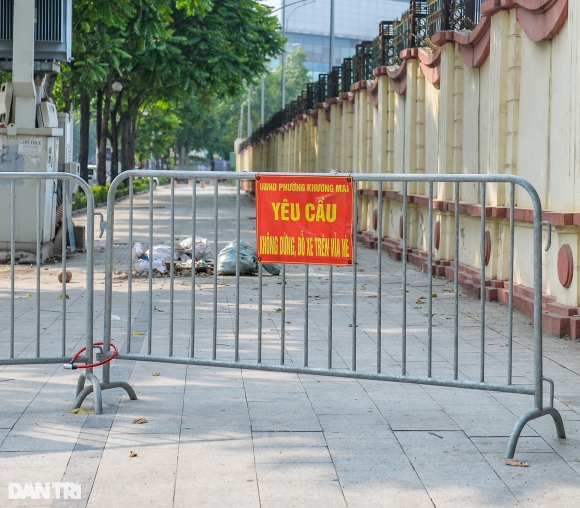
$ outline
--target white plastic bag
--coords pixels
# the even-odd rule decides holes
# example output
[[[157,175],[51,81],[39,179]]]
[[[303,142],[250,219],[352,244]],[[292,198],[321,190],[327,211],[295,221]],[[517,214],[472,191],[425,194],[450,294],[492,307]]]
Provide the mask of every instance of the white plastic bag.
[[[195,260],[197,261],[202,260],[206,261],[213,260],[213,254],[211,249],[206,238],[196,237],[195,242]],[[192,256],[192,238],[190,237],[183,240],[176,245],[176,249],[180,254],[184,254]]]
[[[165,260],[170,261],[171,257],[171,246],[167,245],[158,245],[153,247],[152,252],[153,250],[153,258],[154,260],[158,258],[163,261]],[[176,250],[174,250],[174,260],[179,260],[180,258],[179,252]],[[145,253],[147,257],[151,254],[149,250]]]
[[[139,242],[136,242],[133,247],[132,250],[132,259],[135,260],[140,259],[145,253],[142,246]]]
[[[143,273],[149,271],[149,260],[150,250],[144,252],[141,244],[138,242],[134,244],[132,251],[132,258],[134,261],[134,268],[137,273]],[[171,247],[166,245],[158,245],[153,247],[152,251],[153,261],[153,269],[163,273],[166,271],[165,265],[165,261],[171,259]],[[175,250],[174,253],[174,260],[180,260],[180,254]],[[189,259],[187,255],[185,259]]]
[[[137,259],[134,263],[134,268],[137,273],[144,273],[149,271],[149,259]],[[153,269],[163,273],[165,272],[166,268],[163,260],[159,258],[153,258]]]

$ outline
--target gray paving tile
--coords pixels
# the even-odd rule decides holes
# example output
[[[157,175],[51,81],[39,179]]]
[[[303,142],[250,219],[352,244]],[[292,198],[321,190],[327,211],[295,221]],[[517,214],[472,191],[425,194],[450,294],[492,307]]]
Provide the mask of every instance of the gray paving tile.
[[[0,500],[8,481],[80,481],[83,485],[83,498],[77,506],[193,506],[239,507],[378,506],[575,506],[580,490],[580,446],[576,437],[580,428],[579,364],[575,354],[580,346],[545,336],[545,374],[556,381],[556,406],[565,418],[568,440],[556,440],[552,421],[545,417],[525,427],[515,458],[531,462],[529,468],[511,468],[503,463],[507,437],[519,415],[533,407],[532,398],[518,395],[352,379],[142,362],[113,361],[113,379],[130,379],[140,399],[132,402],[119,390],[104,393],[105,416],[69,414],[77,376],[54,365],[0,367],[0,379],[15,379],[0,385]],[[358,326],[358,369],[374,372],[376,358],[374,301],[376,252],[360,249],[360,254]],[[401,373],[399,278],[402,266],[383,255],[383,372]],[[351,363],[351,270],[336,268],[334,284],[334,367],[347,369]],[[310,298],[310,365],[326,366],[326,324],[317,321],[327,308],[327,269],[311,268]],[[302,268],[288,267],[286,364],[302,365],[303,287]],[[435,278],[434,321],[434,374],[452,375],[452,321],[446,319],[451,296],[442,290],[450,284]],[[461,296],[460,379],[479,377],[479,302]],[[486,379],[501,382],[506,372],[504,340],[506,307],[487,304]],[[279,359],[280,295],[279,278],[265,277],[263,360],[276,365]],[[241,277],[241,359],[253,361],[257,345],[255,313],[257,277]],[[211,281],[197,277],[196,356],[212,356]],[[219,278],[218,358],[233,359],[231,324],[235,290],[233,278]],[[527,383],[533,376],[533,356],[528,317],[514,314],[514,381]],[[423,375],[426,370],[425,309],[409,309],[408,317],[408,370]],[[175,354],[188,355],[190,281],[176,281],[176,301],[187,303],[175,306]],[[154,320],[154,353],[167,353],[168,312],[168,280],[154,280],[155,305],[161,310]],[[83,316],[82,301],[71,287],[70,351],[81,342]],[[123,322],[114,322],[113,335],[119,345],[124,344],[127,314],[123,282],[115,283],[114,305]],[[220,188],[224,214],[219,227],[226,238],[234,233],[233,195]],[[46,329],[43,348],[60,347],[60,321],[46,308],[41,317],[55,321]],[[142,329],[146,282],[135,281],[132,318]],[[409,297],[412,301],[425,292],[425,274],[408,267]],[[103,273],[96,271],[96,330],[102,329]],[[19,301],[18,318],[24,331],[29,329],[26,319],[35,311],[28,301]],[[190,205],[190,190],[178,186],[176,196],[184,210]],[[162,222],[170,217],[166,207],[155,230],[156,242],[166,240]],[[190,224],[180,218],[176,221],[178,233],[188,237]],[[200,232],[211,237],[211,218],[200,224]],[[254,223],[242,221],[244,235],[254,235]],[[147,343],[132,336],[134,349],[144,351]],[[252,201],[244,196],[242,206],[253,217]],[[2,317],[5,301],[0,299],[0,334],[7,323]],[[211,199],[213,189],[200,190],[200,199]],[[156,197],[167,202],[169,193],[161,187]],[[126,204],[118,217],[121,229],[127,213]],[[33,351],[29,342],[20,341],[17,348]],[[149,424],[133,425],[132,420],[147,417]],[[47,280],[47,298],[56,277]],[[94,398],[90,395],[83,407],[92,408]]]

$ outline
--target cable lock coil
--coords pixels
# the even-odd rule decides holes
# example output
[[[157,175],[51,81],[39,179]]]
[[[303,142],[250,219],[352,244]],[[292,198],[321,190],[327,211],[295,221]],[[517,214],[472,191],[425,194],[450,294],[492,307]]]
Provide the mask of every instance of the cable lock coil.
[[[84,347],[77,352],[74,356],[69,363],[63,365],[63,368],[69,370],[85,369],[98,367],[107,363],[114,359],[118,354],[118,350],[116,346],[112,343],[110,343],[110,347],[114,350],[112,355],[99,362],[91,364],[84,364],[78,365],[74,363],[77,358],[84,352],[86,351],[86,347]],[[103,346],[104,342],[98,342],[93,344],[93,347],[97,347],[101,350],[101,354],[104,355],[104,353],[101,346]]]

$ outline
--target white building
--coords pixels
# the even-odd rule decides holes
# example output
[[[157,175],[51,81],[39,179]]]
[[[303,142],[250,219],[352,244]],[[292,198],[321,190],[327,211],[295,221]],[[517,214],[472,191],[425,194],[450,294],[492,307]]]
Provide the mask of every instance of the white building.
[[[334,36],[334,44],[333,65],[340,65],[343,59],[353,55],[355,51],[355,46],[363,40],[373,40],[378,34],[379,22],[389,21],[399,17],[409,6],[409,0],[334,0]],[[308,56],[306,64],[315,80],[320,73],[327,73],[329,68],[330,0],[286,0],[284,36],[288,39],[286,49],[288,53],[298,45],[302,46]],[[264,0],[265,4],[274,7],[282,25],[282,0]]]

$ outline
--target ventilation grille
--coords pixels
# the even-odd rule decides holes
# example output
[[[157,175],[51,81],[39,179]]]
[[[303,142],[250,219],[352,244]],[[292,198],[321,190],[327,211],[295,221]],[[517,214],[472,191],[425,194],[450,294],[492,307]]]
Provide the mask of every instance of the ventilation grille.
[[[35,41],[42,42],[63,42],[64,8],[64,0],[36,0]],[[0,0],[0,40],[13,40],[13,10],[14,0]]]
[[[35,41],[58,42],[63,41],[63,0],[36,0],[36,5],[37,21],[35,27]]]
[[[14,4],[13,0],[0,0],[0,40],[13,40],[13,8]]]

